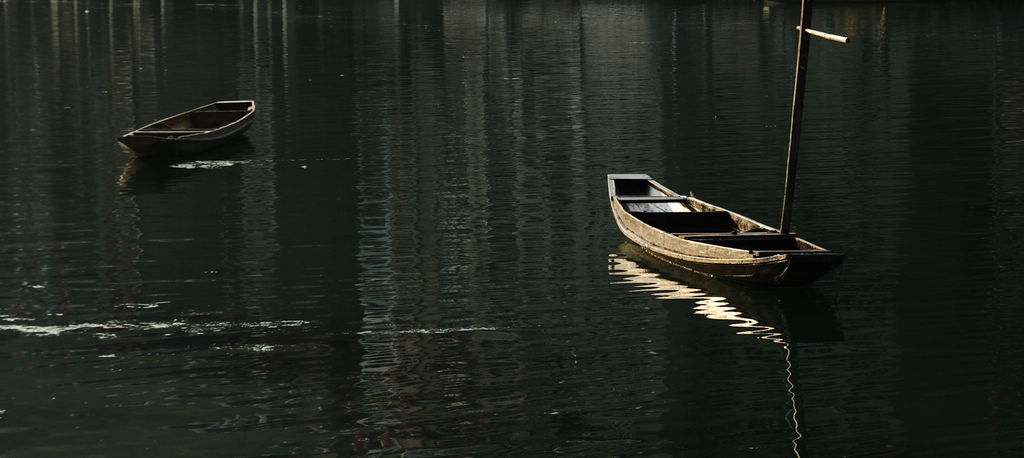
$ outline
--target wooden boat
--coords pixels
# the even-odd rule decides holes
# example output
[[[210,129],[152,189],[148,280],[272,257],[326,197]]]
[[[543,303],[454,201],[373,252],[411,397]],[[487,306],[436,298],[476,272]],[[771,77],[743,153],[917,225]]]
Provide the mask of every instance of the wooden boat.
[[[790,233],[785,233],[737,213],[690,196],[679,195],[644,174],[609,174],[607,178],[610,203],[614,218],[621,232],[628,238],[649,252],[671,263],[715,277],[772,285],[800,285],[810,283],[841,264],[844,255],[827,250]]]
[[[118,141],[139,157],[162,156],[186,156],[204,152],[221,145],[239,136],[249,128],[254,118],[255,104],[253,100],[239,100],[235,101],[219,101],[157,121],[119,137]]]

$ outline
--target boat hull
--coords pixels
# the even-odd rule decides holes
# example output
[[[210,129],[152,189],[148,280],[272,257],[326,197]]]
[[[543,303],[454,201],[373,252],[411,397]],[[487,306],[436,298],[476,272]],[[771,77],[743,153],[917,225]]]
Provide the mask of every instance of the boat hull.
[[[790,234],[782,234],[770,227],[743,216],[692,197],[680,196],[650,179],[647,175],[609,175],[609,197],[613,215],[619,229],[629,239],[650,253],[672,264],[715,277],[760,284],[790,286],[812,283],[842,263],[843,255],[825,249]],[[685,205],[687,211],[664,211],[657,215],[629,209],[626,202],[649,200]],[[618,195],[616,182],[621,180],[650,182],[646,196]],[[691,222],[681,224],[672,231],[664,230],[668,217],[686,216]],[[718,221],[711,225],[693,222],[715,216]]]
[[[253,101],[223,101],[210,104],[154,122],[118,138],[119,142],[135,155],[141,157],[182,157],[200,154],[221,146],[241,136],[251,125],[254,119],[255,105]]]

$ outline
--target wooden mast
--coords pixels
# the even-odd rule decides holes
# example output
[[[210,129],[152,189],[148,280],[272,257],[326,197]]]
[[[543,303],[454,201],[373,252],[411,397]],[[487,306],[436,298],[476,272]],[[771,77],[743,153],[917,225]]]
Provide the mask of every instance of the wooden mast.
[[[791,116],[789,139],[787,157],[787,171],[785,181],[784,199],[779,232],[786,233],[790,232],[792,208],[795,188],[797,159],[798,159],[800,136],[802,124],[802,115],[810,37],[806,32],[811,21],[812,9],[812,1],[802,0],[800,19],[798,30],[799,36]]]
[[[782,215],[779,230],[783,233],[789,233],[791,228],[791,218],[796,179],[796,171],[802,124],[802,120],[810,37],[812,35],[831,40],[845,43],[848,38],[809,29],[812,13],[812,0],[802,0],[799,26],[797,28],[799,32],[798,47],[793,96],[787,159],[787,168]]]

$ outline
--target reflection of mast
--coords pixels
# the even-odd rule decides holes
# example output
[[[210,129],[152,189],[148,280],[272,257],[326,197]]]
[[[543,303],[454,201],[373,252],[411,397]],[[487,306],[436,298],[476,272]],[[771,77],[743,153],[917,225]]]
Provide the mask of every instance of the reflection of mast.
[[[698,288],[691,287],[667,278],[655,271],[649,270],[622,254],[611,253],[609,257],[609,273],[622,279],[615,283],[632,285],[636,291],[648,293],[659,299],[695,300],[694,313],[712,320],[728,321],[730,327],[740,328],[737,335],[751,335],[781,345],[785,352],[787,393],[789,397],[791,409],[787,420],[791,422],[794,434],[792,441],[794,454],[799,457],[798,443],[802,436],[799,426],[793,369],[790,346],[780,331],[751,317],[744,316],[742,312],[730,306],[727,297],[711,295]],[[620,247],[632,257],[637,257],[641,250],[630,242]]]

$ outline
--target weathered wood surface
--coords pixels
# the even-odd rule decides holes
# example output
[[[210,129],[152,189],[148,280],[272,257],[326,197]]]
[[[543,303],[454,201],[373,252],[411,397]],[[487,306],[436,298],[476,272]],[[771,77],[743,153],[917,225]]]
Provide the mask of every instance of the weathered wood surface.
[[[751,282],[778,285],[806,284],[815,280],[841,263],[843,256],[813,244],[792,234],[784,233],[744,216],[690,196],[680,196],[645,175],[612,175],[608,176],[609,201],[617,226],[626,237],[652,253],[669,258],[689,268],[709,275]],[[674,212],[650,212],[629,210],[636,202],[662,197],[684,207]],[[620,187],[629,193],[619,194]]]
[[[828,40],[837,42],[845,44],[848,40],[848,37],[843,36],[824,32],[813,29],[806,29],[806,32],[811,35]],[[803,30],[801,26],[797,26],[796,29],[799,30]]]
[[[153,122],[120,137],[118,141],[134,154],[140,157],[163,156],[183,156],[201,153],[217,147],[243,134],[250,126],[254,118],[255,102],[251,100],[218,101]]]

